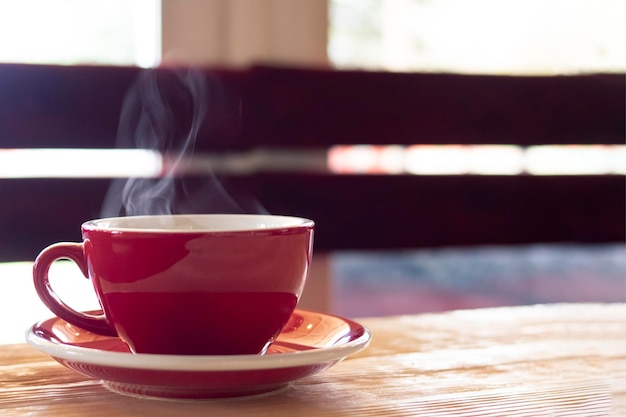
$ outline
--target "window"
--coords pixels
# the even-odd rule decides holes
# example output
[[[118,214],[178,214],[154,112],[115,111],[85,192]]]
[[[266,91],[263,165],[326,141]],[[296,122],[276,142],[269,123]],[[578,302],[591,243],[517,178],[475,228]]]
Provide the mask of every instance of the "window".
[[[289,2],[259,0],[252,2],[225,0],[179,2],[175,0],[0,0],[0,62],[75,64],[82,63],[152,66],[160,61],[162,44],[188,61],[203,64],[245,66],[256,61],[290,63],[323,62],[318,46],[327,44],[328,62],[338,68],[360,68],[405,71],[434,71],[506,74],[529,73],[626,72],[626,25],[622,24],[626,11],[626,2],[618,0],[328,0],[328,8],[325,2],[312,0],[295,7]],[[260,37],[268,41],[259,47]],[[328,26],[328,34],[318,28]],[[162,23],[166,29],[161,40]],[[255,13],[268,9],[274,12]]]
[[[331,64],[339,68],[361,68],[409,71],[439,71],[469,73],[514,74],[523,73],[626,72],[626,26],[620,20],[626,13],[626,2],[622,0],[411,0],[328,0],[328,53]],[[248,64],[261,54],[251,46],[250,38],[273,28],[276,22],[290,19],[281,35],[267,38],[268,44],[284,39],[296,22],[314,20],[317,30],[296,25],[295,30],[319,38],[323,37],[318,27],[326,27],[326,4],[314,0],[308,4],[315,13],[296,7],[273,3],[271,13],[262,8],[271,4],[235,2],[228,0],[181,2],[177,0],[0,0],[0,62],[63,64],[95,64],[153,66],[160,63],[162,36],[175,47],[188,48],[182,56],[194,63],[204,63],[202,54],[213,47],[224,55],[210,54],[211,64]],[[559,174],[624,174],[624,146],[521,149],[517,147],[393,147],[339,147],[328,150],[327,164],[317,164],[315,169],[326,169],[336,173],[407,173],[419,175],[448,174],[516,175],[521,173],[541,175]],[[73,164],[37,165],[42,169],[36,170],[20,161],[41,157],[46,161],[54,152],[55,158],[75,158],[76,153],[88,150],[16,150],[0,149],[0,178],[63,177],[155,176],[161,173],[161,154],[105,154],[116,158],[127,157],[146,162],[132,167],[131,171],[108,171],[106,165],[77,166]],[[543,162],[555,158],[564,164],[551,168]],[[301,42],[302,50],[312,49],[320,42]],[[280,58],[268,45],[262,45],[274,59]],[[250,31],[252,20],[261,21],[255,31]],[[441,161],[454,162],[446,171]],[[249,15],[253,9],[268,13]],[[102,161],[106,161],[104,151],[98,151]],[[489,165],[498,160],[499,166]],[[429,162],[438,161],[432,168]]]
[[[431,71],[496,74],[544,74],[586,72],[624,72],[626,68],[626,26],[624,22],[626,3],[622,0],[403,0],[330,0],[330,32],[328,49],[330,61],[339,68],[353,67],[402,71]]]
[[[87,0],[0,0],[0,39],[4,39],[0,46],[0,62],[44,64],[95,64],[152,66],[160,60],[160,0],[109,0],[105,1]]]

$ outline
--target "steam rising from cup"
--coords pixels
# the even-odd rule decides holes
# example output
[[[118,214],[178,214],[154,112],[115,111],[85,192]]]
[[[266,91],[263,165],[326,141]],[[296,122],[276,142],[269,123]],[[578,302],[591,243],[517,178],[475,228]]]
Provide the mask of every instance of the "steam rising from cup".
[[[117,148],[146,149],[159,152],[165,160],[162,176],[152,178],[131,178],[114,180],[103,202],[101,217],[140,215],[200,213],[226,213],[267,212],[255,201],[248,199],[245,209],[241,199],[236,200],[225,189],[213,172],[207,171],[205,176],[191,180],[184,177],[184,164],[192,159],[199,131],[208,113],[212,90],[220,87],[219,83],[200,71],[194,70],[151,69],[142,71],[125,96],[122,106],[117,136]]]

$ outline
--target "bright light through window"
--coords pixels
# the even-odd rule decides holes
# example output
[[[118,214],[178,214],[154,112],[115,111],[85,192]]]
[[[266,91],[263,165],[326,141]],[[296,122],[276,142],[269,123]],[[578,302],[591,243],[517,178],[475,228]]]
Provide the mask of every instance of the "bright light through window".
[[[589,72],[626,72],[626,26],[624,22],[626,14],[626,0],[354,0],[330,0],[329,55],[331,62],[340,68],[352,67],[406,71],[442,71],[463,73],[514,74],[543,74]]]
[[[353,174],[404,174],[427,175],[517,175],[521,174],[540,175],[626,175],[626,145],[550,145],[532,146],[525,148],[514,145],[436,145],[388,146],[358,145],[356,146],[336,146],[330,149],[328,156],[329,170],[334,173]],[[394,155],[392,159],[385,157],[389,151]]]
[[[423,175],[626,175],[626,145],[550,145],[532,146],[525,148],[513,145],[417,145],[407,146],[344,145],[332,147],[328,150],[288,151],[277,149],[257,149],[246,152],[216,155],[197,153],[192,156],[163,155],[159,152],[145,149],[0,149],[0,178],[101,178],[156,177],[167,175],[222,173],[233,175],[246,175],[257,172],[311,172],[336,174]]]
[[[160,60],[161,31],[160,26],[160,0],[0,0],[0,62],[67,65],[74,64],[135,65],[143,67],[155,66]]]
[[[136,177],[155,177],[161,175],[163,163],[161,155],[157,152],[141,149],[0,149],[0,178],[113,178]]]

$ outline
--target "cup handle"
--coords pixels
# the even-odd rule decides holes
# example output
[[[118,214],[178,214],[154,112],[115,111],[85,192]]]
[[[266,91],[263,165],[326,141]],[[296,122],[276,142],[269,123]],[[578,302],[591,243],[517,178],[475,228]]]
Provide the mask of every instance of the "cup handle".
[[[69,323],[98,334],[108,336],[117,336],[117,334],[108,321],[105,315],[92,315],[76,311],[63,302],[57,295],[52,288],[49,281],[49,269],[54,262],[61,259],[67,259],[72,261],[78,266],[85,277],[88,277],[88,271],[84,255],[83,247],[83,243],[72,243],[64,242],[54,244],[44,249],[36,258],[33,268],[33,276],[35,288],[39,297],[46,306],[56,315]]]

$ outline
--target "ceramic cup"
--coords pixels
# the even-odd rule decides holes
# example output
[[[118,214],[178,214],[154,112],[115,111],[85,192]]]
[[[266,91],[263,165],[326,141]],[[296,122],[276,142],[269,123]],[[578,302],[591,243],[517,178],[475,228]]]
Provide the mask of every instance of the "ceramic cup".
[[[278,334],[292,313],[302,292],[311,262],[314,223],[310,220],[294,217],[267,215],[155,215],[92,220],[82,225],[83,243],[58,243],[45,248],[36,259],[33,272],[35,288],[43,303],[59,317],[72,324],[96,333],[120,337],[136,353],[211,355],[220,354],[262,354]],[[103,315],[92,315],[74,310],[59,299],[49,283],[48,272],[52,263],[60,259],[68,259],[76,263],[86,277],[91,280],[102,308]]]

